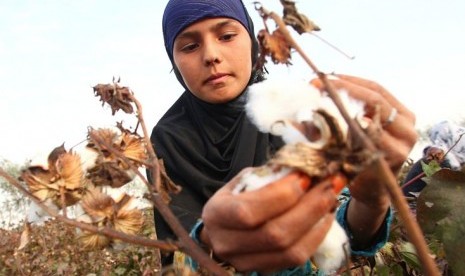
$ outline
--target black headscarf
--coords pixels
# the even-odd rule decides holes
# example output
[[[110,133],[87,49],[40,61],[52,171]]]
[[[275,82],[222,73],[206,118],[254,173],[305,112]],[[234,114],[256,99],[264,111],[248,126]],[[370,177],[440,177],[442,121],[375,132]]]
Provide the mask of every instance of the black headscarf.
[[[282,144],[281,139],[258,131],[256,127],[249,121],[244,110],[247,94],[246,90],[237,98],[227,103],[221,104],[211,104],[201,100],[188,91],[173,61],[168,48],[171,35],[164,27],[165,44],[177,77],[186,90],[157,123],[152,132],[151,139],[158,157],[163,159],[168,174],[174,182],[182,187],[181,194],[173,195],[170,207],[186,229],[190,230],[200,216],[204,204],[215,192],[245,167],[262,165]],[[159,213],[155,209],[155,221],[158,239],[175,238]],[[252,22],[241,1],[233,0],[240,3],[244,16],[247,20],[247,29],[253,42],[252,53],[252,61],[254,66],[258,53],[258,46],[254,34]],[[188,1],[172,0],[167,7],[171,7],[170,3],[182,4],[185,9],[191,4],[210,2],[226,2],[215,0],[206,1],[202,0]],[[249,84],[262,80],[262,74],[254,69],[251,73]],[[188,24],[181,28],[177,28],[177,33],[184,28],[195,22],[187,20]]]

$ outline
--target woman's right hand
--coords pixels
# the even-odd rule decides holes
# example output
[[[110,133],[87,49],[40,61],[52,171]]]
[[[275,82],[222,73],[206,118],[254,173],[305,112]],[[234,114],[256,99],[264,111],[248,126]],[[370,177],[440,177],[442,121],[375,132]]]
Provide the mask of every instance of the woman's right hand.
[[[211,197],[204,207],[202,215],[204,226],[200,234],[201,241],[212,249],[215,256],[221,260],[227,262],[240,271],[255,271],[266,272],[279,270],[304,264],[314,253],[324,238],[334,219],[334,213],[336,200],[331,183],[321,183],[314,186],[308,192],[301,188],[301,177],[307,177],[297,173],[292,173],[260,189],[236,194],[232,192],[243,171]]]

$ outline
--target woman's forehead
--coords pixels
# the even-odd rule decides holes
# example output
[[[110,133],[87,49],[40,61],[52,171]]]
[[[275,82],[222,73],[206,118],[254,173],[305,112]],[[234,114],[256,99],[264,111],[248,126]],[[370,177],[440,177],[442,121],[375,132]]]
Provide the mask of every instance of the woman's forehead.
[[[238,21],[234,19],[225,17],[220,17],[218,18],[211,18],[203,19],[188,26],[183,30],[182,29],[177,37],[183,37],[188,36],[192,33],[195,33],[209,31],[216,31],[221,30],[225,27],[240,28],[244,29],[244,31],[247,31],[243,25]]]

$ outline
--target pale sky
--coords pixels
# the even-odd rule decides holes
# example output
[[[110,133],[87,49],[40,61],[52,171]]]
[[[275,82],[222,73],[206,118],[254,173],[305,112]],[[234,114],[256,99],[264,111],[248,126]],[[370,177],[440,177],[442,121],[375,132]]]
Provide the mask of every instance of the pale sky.
[[[102,108],[91,87],[99,83],[110,83],[113,76],[120,76],[123,84],[129,86],[143,105],[145,119],[150,129],[181,93],[181,86],[177,83],[164,49],[161,28],[161,17],[166,0],[123,1],[107,0],[44,0],[40,1],[4,0],[0,3],[0,107],[1,129],[0,157],[20,164],[40,153],[47,153],[64,142],[67,149],[86,139],[87,127],[113,126],[116,121],[124,120],[126,126],[134,125],[135,120],[125,115],[112,116],[109,107]],[[387,88],[417,114],[417,128],[421,129],[444,119],[459,120],[465,118],[465,109],[461,107],[465,100],[465,0],[377,0],[299,0],[297,8],[318,24],[322,30],[317,34],[353,56],[355,60],[349,60],[311,35],[295,36],[298,41],[321,71],[351,74],[375,80]],[[269,78],[313,79],[314,75],[298,56],[293,55],[294,66],[274,66],[268,62]],[[251,0],[243,0],[255,21],[256,31],[263,28],[263,24],[254,9]],[[266,0],[261,3],[268,9],[281,14],[282,10],[279,0]],[[273,27],[271,20],[268,27]]]

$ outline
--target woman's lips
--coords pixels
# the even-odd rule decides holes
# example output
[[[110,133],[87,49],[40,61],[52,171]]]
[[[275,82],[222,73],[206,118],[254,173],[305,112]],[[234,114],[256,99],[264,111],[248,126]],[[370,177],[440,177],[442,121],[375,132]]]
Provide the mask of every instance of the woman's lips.
[[[203,82],[206,84],[211,84],[215,85],[216,84],[222,83],[230,76],[227,74],[214,74],[216,75],[212,75]]]

